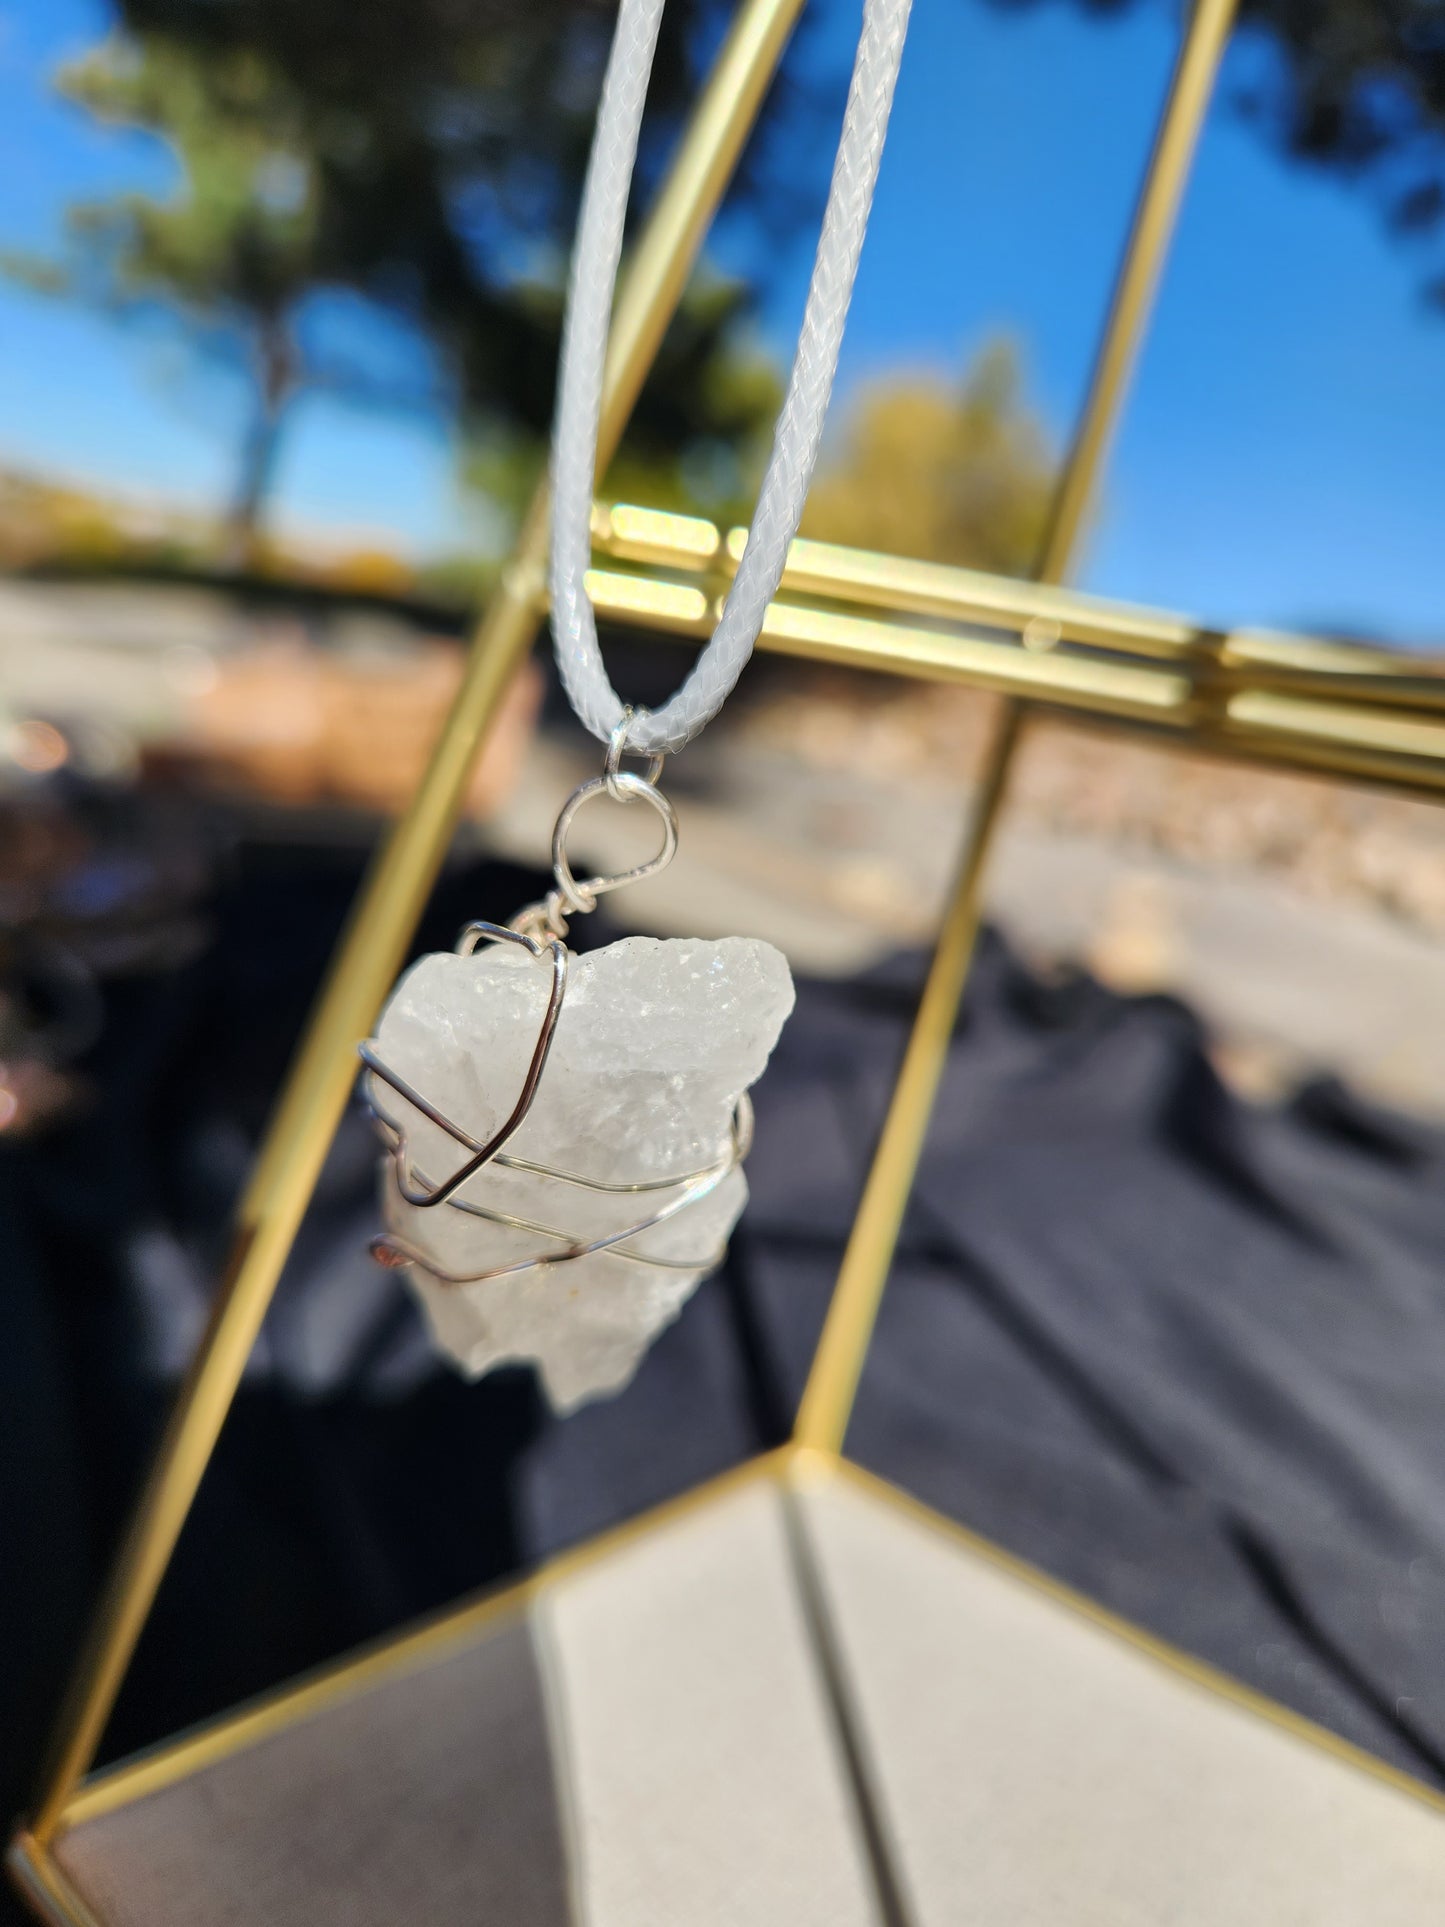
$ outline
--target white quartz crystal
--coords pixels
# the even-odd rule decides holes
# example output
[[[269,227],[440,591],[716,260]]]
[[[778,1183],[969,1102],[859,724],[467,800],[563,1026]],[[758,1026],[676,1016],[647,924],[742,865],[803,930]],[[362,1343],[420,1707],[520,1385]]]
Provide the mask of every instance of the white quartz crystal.
[[[548,1062],[530,1113],[503,1150],[510,1155],[611,1184],[689,1174],[726,1156],[736,1099],[760,1076],[794,1001],[788,963],[772,945],[748,938],[702,941],[630,937],[571,960],[566,995]],[[708,1195],[628,1242],[631,1251],[697,1262],[684,1269],[639,1264],[614,1249],[474,1284],[444,1285],[418,1265],[408,1270],[438,1343],[471,1376],[509,1360],[535,1360],[553,1407],[562,1412],[627,1383],[653,1337],[672,1320],[719,1255],[748,1195],[740,1168]],[[483,945],[471,955],[428,954],[402,978],[383,1015],[375,1043],[382,1061],[477,1141],[485,1141],[508,1118],[522,1086],[548,999],[552,970],[513,945]],[[602,1194],[492,1162],[454,1196],[561,1230],[580,1242],[637,1221],[677,1193]],[[388,1228],[448,1272],[473,1273],[556,1249],[559,1241],[478,1218],[446,1203],[422,1209],[404,1202],[389,1158],[383,1164],[383,1209]],[[376,1098],[407,1130],[411,1164],[434,1184],[454,1173],[468,1154],[379,1080]]]

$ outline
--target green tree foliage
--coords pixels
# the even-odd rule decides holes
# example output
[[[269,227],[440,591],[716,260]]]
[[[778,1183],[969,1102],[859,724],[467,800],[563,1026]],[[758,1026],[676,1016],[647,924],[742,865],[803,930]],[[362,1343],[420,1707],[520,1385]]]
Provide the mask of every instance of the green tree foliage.
[[[256,400],[231,515],[241,536],[251,529],[271,471],[280,423],[304,372],[293,323],[298,305],[311,286],[317,218],[314,178],[308,162],[304,108],[263,62],[241,51],[209,64],[164,41],[144,43],[113,36],[57,74],[58,90],[104,123],[143,128],[165,135],[179,163],[182,184],[168,200],[133,194],[73,205],[67,213],[67,247],[59,259],[9,258],[9,271],[53,292],[92,300],[123,314],[171,309],[211,351],[240,352],[254,376]]]
[[[699,514],[727,524],[745,519],[751,511],[784,387],[774,358],[748,339],[749,293],[735,282],[716,279],[704,271],[695,280],[658,355],[645,400],[604,480],[603,492],[614,499]],[[506,420],[491,411],[470,444],[465,466],[468,480],[491,503],[517,516],[528,501],[546,459],[545,423]]]
[[[1009,342],[988,344],[957,384],[930,374],[888,376],[857,394],[831,437],[805,512],[802,531],[813,538],[1005,573],[1023,574],[1037,557],[1053,488],[1054,466],[1043,431],[1022,401],[1018,359]]]
[[[58,77],[63,92],[101,120],[149,129],[169,144],[178,164],[178,184],[169,198],[129,195],[73,207],[61,257],[6,264],[39,285],[125,309],[165,307],[206,347],[239,349],[254,377],[257,403],[235,502],[237,528],[251,527],[273,467],[277,432],[293,396],[317,383],[374,399],[439,402],[457,413],[476,453],[471,469],[509,499],[535,471],[552,406],[562,281],[612,16],[574,0],[159,0],[123,0],[117,32]],[[747,344],[747,291],[713,279],[687,300],[638,409],[622,465],[639,492],[732,507],[753,446],[778,397],[775,377]],[[674,0],[662,31],[637,200],[646,200],[693,97],[722,13],[717,0]],[[399,389],[320,352],[315,297],[339,290],[362,296],[416,331],[429,374]],[[734,192],[751,197],[762,221],[788,219],[789,205],[766,125],[753,142]],[[775,106],[792,112],[806,98],[786,80]]]

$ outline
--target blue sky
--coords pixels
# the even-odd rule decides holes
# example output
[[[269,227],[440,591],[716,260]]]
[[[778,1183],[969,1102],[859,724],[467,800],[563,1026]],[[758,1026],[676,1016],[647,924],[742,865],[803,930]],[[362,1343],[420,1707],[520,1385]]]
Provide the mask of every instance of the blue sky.
[[[1080,581],[1104,593],[1186,607],[1214,620],[1333,626],[1445,647],[1445,323],[1418,302],[1419,263],[1389,237],[1365,194],[1284,164],[1229,110],[1229,95],[1262,52],[1246,42],[1232,50]],[[1175,44],[1170,10],[1142,3],[1120,21],[1086,20],[1062,2],[1006,14],[972,0],[919,0],[837,393],[898,364],[957,370],[989,335],[1008,331],[1021,344],[1030,397],[1060,441],[1075,409]],[[97,319],[0,287],[0,458],[198,500],[225,496],[240,401],[224,384],[183,379],[174,355]],[[44,244],[68,198],[168,180],[169,159],[145,140],[91,129],[48,96],[44,79],[57,57],[93,38],[106,19],[95,0],[29,0],[6,16],[0,47],[0,246]],[[443,424],[353,412],[320,398],[303,403],[283,455],[278,491],[282,519],[313,525],[384,530],[417,551],[456,543],[468,527],[454,490],[454,457]],[[783,356],[801,308],[811,244],[802,236],[781,265],[760,321]],[[814,0],[813,51],[840,65],[856,25],[856,4]],[[829,153],[807,157],[821,198]],[[722,235],[724,261],[746,237]]]

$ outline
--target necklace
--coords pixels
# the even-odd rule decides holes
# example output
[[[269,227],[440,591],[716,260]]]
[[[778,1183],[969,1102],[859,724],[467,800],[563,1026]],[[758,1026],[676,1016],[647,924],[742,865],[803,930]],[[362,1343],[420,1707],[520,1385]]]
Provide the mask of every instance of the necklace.
[[[627,1383],[650,1343],[719,1261],[748,1194],[741,1166],[753,1135],[749,1089],[763,1071],[794,1000],[784,957],[761,939],[623,939],[577,957],[566,946],[570,919],[592,912],[602,896],[660,871],[678,848],[677,813],[659,786],[664,757],[683,748],[719,710],[739,676],[780,582],[817,455],[901,58],[910,0],[868,0],[794,365],[746,547],[714,634],[678,692],[656,713],[624,706],[606,675],[586,585],[603,366],[629,188],[663,0],[621,0],[588,169],[570,280],[552,454],[551,587],[555,654],[576,714],[606,746],[603,769],[566,799],[552,835],[553,888],[506,925],[469,923],[453,952],[424,956],[402,977],[362,1053],[362,1092],[383,1142],[382,1231],[371,1245],[379,1261],[404,1270],[424,1305],[436,1343],[470,1376],[517,1358],[535,1361],[553,1407],[562,1412]],[[602,797],[655,811],[662,839],[654,857],[623,873],[578,878],[567,850],[577,812]],[[624,757],[646,759],[641,775],[623,768]]]

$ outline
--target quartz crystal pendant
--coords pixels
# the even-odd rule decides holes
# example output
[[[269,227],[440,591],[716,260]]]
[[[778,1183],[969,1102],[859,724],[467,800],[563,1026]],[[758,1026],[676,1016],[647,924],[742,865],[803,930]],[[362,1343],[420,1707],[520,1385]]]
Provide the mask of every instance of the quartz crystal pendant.
[[[794,1000],[788,963],[771,944],[741,937],[714,941],[630,937],[576,957],[564,947],[565,912],[589,908],[618,878],[574,879],[561,844],[578,800],[604,783],[625,801],[643,790],[670,824],[662,861],[675,843],[670,806],[642,779],[610,773],[577,793],[562,814],[554,853],[559,890],[510,928],[470,925],[456,953],[425,955],[398,983],[364,1056],[363,1089],[390,1153],[381,1165],[384,1233],[372,1246],[383,1262],[406,1268],[439,1345],[471,1377],[505,1361],[534,1360],[554,1409],[563,1412],[626,1384],[650,1343],[720,1260],[748,1192],[741,1167],[752,1128],[748,1089],[763,1071]]]
[[[533,1103],[507,1144],[438,1205],[409,1203],[401,1186],[435,1185],[469,1161],[466,1146],[392,1086],[374,1087],[373,1104],[405,1136],[405,1159],[383,1162],[384,1254],[407,1264],[439,1345],[473,1377],[506,1360],[535,1359],[553,1405],[561,1412],[628,1382],[646,1348],[720,1259],[747,1194],[740,1159],[746,1144],[746,1090],[762,1072],[794,1000],[783,955],[766,942],[736,938],[713,942],[630,937],[568,961],[566,992]],[[480,1147],[502,1127],[525,1080],[549,1000],[552,971],[524,949],[496,944],[471,953],[426,955],[402,978],[381,1019],[373,1057]]]

